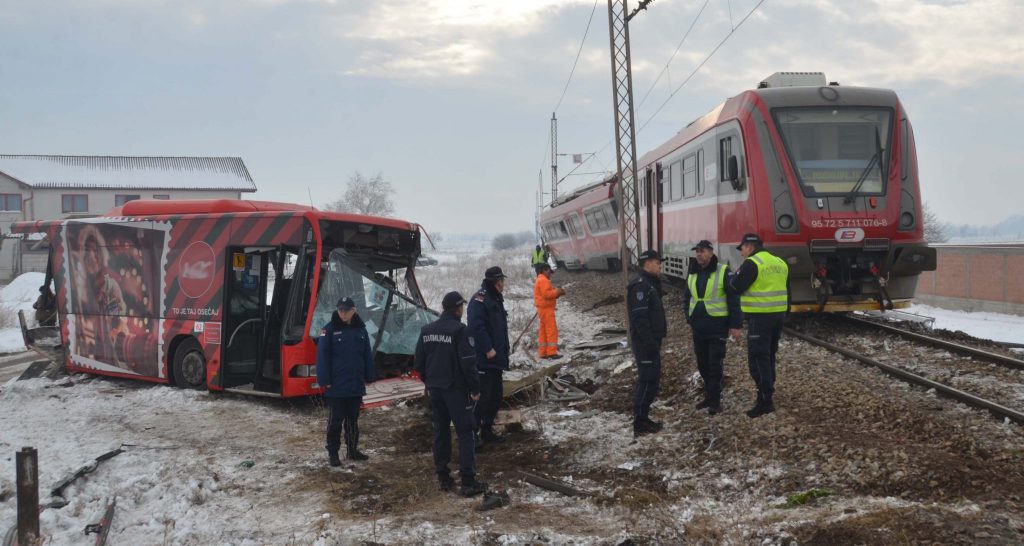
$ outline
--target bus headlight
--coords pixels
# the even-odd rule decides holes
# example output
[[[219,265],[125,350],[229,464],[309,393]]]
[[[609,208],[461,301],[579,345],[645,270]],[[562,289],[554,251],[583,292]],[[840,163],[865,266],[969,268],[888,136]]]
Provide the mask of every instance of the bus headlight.
[[[316,377],[316,366],[313,364],[300,364],[292,367],[290,373],[290,377]]]

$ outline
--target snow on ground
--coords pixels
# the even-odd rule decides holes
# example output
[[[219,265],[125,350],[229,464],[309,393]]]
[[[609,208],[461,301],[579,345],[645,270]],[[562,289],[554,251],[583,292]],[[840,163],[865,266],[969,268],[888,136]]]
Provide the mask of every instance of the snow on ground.
[[[0,311],[4,316],[0,318],[0,354],[19,352],[26,350],[17,317],[18,310],[24,310],[27,320],[34,321],[34,310],[31,306],[39,296],[39,288],[45,280],[45,274],[32,272],[20,275],[9,284],[0,289]]]
[[[905,310],[909,312],[935,318],[933,328],[954,331],[962,331],[974,337],[996,341],[1016,343],[1024,343],[1024,316],[985,312],[972,312],[949,310],[926,305],[914,305]]]

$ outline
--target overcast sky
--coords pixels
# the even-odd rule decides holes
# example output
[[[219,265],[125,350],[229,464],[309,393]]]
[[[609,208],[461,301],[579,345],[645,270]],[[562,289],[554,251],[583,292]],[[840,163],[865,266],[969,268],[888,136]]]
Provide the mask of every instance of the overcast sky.
[[[548,122],[561,94],[595,0],[4,0],[0,13],[0,153],[128,155],[225,155],[243,157],[259,189],[257,199],[323,204],[338,197],[352,172],[381,173],[396,186],[397,215],[438,232],[491,232],[532,229],[539,170],[549,186]],[[674,97],[668,97],[759,0],[656,0],[631,23],[634,78],[640,124],[666,105],[637,137],[641,155],[725,99],[780,70],[821,71],[842,84],[894,88],[915,125],[924,198],[947,223],[993,223],[1024,208],[1024,153],[1020,136],[1024,119],[1024,3],[1019,0],[766,0]],[[558,111],[560,153],[602,152],[580,172],[597,172],[615,168],[606,0],[600,0],[573,80]],[[665,72],[665,66],[692,23],[694,28]],[[565,188],[592,180],[593,175],[567,178]],[[573,167],[562,157],[561,174]]]

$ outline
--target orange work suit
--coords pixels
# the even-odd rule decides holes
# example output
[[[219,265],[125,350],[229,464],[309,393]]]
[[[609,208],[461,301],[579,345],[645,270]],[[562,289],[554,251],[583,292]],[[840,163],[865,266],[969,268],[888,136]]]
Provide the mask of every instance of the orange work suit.
[[[558,332],[555,316],[556,299],[561,295],[558,290],[553,287],[547,275],[538,274],[535,282],[534,299],[540,323],[538,338],[539,356],[542,358],[557,354]]]

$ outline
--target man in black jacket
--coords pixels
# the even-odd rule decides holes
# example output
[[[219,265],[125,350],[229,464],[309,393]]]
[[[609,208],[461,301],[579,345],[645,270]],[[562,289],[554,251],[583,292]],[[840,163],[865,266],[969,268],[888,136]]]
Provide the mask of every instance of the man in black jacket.
[[[480,387],[476,366],[473,337],[461,320],[466,302],[458,292],[449,292],[442,300],[443,313],[438,320],[423,327],[416,347],[414,365],[428,390],[433,418],[434,434],[433,456],[440,487],[444,492],[454,489],[454,481],[450,475],[448,465],[451,458],[451,441],[450,424],[454,424],[458,438],[460,466],[459,471],[462,483],[460,493],[467,497],[485,492],[486,484],[476,481],[473,406],[480,398]]]
[[[662,291],[660,277],[662,259],[658,251],[648,250],[640,255],[640,273],[631,280],[627,288],[627,303],[629,312],[632,349],[637,362],[638,376],[634,404],[634,436],[661,431],[662,424],[651,420],[648,415],[650,407],[658,393],[661,374],[661,343],[667,332],[666,321],[662,299]]]
[[[505,276],[499,266],[487,268],[481,288],[468,303],[468,325],[474,339],[477,358],[477,366],[480,383],[481,397],[475,411],[480,433],[480,446],[484,443],[500,443],[504,439],[493,431],[493,424],[503,398],[502,372],[509,368],[509,357],[510,347],[507,322],[507,313],[504,307],[503,291],[505,286]]]
[[[705,388],[705,398],[695,406],[699,410],[707,408],[710,416],[721,412],[721,394],[723,375],[723,364],[726,353],[726,342],[729,335],[738,340],[741,333],[742,319],[738,295],[727,292],[726,287],[730,273],[729,265],[719,263],[712,244],[706,240],[702,240],[692,249],[697,255],[690,263],[683,300],[684,316],[691,327],[698,370],[704,382]]]

